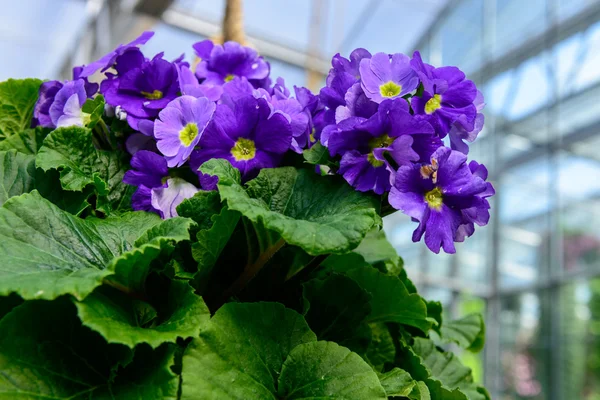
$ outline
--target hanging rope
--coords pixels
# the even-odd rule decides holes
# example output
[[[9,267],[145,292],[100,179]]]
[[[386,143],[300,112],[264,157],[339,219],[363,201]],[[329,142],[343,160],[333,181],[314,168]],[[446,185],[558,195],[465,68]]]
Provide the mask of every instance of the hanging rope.
[[[235,41],[245,45],[245,37],[243,23],[243,13],[242,0],[226,0],[225,13],[223,21],[223,42],[228,41]]]

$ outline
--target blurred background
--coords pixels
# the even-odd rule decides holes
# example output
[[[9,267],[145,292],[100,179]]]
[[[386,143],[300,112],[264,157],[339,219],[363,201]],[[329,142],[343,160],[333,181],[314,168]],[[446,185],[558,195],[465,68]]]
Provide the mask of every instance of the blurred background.
[[[496,188],[491,223],[458,247],[456,255],[436,255],[410,240],[415,224],[398,213],[385,220],[386,233],[404,259],[409,275],[426,298],[444,302],[448,318],[471,312],[483,312],[487,322],[487,342],[484,354],[460,354],[461,359],[474,370],[476,379],[486,384],[495,399],[600,400],[600,0],[244,0],[246,39],[271,62],[273,76],[284,76],[288,85],[301,85],[316,90],[324,83],[332,54],[339,52],[346,56],[357,46],[373,51],[412,53],[417,48],[428,62],[437,65],[456,65],[466,72],[486,96],[486,125],[468,156],[487,165]],[[147,29],[156,30],[156,35],[143,49],[148,57],[162,50],[170,60],[185,52],[188,60],[193,60],[192,43],[219,35],[225,0],[1,0],[0,27],[0,81],[10,77],[70,78],[72,66],[88,63]]]

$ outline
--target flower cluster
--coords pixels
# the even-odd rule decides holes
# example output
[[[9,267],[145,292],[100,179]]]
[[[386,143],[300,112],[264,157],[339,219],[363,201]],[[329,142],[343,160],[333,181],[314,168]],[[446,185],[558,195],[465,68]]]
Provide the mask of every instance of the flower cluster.
[[[281,78],[271,81],[269,64],[252,49],[233,42],[218,45],[208,40],[193,45],[198,61],[192,65],[180,58],[168,62],[162,53],[147,59],[139,48],[154,35],[147,31],[137,39],[116,49],[94,63],[73,69],[73,80],[65,82],[51,81],[43,84],[34,111],[34,124],[54,128],[72,125],[86,126],[91,115],[83,111],[85,102],[100,93],[105,99],[105,116],[127,125],[125,148],[131,155],[131,167],[123,181],[138,188],[132,198],[132,208],[158,213],[166,219],[177,215],[177,205],[200,190],[215,190],[216,177],[202,175],[198,168],[208,159],[223,158],[240,170],[243,182],[252,179],[262,169],[280,166],[286,154],[301,154],[316,144],[326,147],[333,160],[327,168],[317,168],[322,173],[339,174],[358,191],[385,195],[390,205],[420,222],[412,238],[417,241],[424,235],[427,246],[434,252],[454,252],[454,242],[463,240],[474,232],[474,224],[485,225],[490,217],[487,197],[495,194],[491,184],[486,182],[487,170],[475,162],[467,163],[468,142],[475,140],[483,125],[483,97],[472,82],[456,67],[435,68],[423,62],[417,51],[412,58],[402,54],[370,53],[363,49],[354,50],[348,59],[336,54],[324,87],[317,96],[305,88],[294,87],[293,94]],[[443,145],[448,135],[450,147]],[[100,84],[89,82],[99,77]]]
[[[410,216],[419,224],[413,235],[413,241],[419,241],[424,235],[426,245],[436,253],[442,248],[449,253],[455,253],[454,242],[460,242],[474,233],[474,225],[486,225],[489,219],[489,204],[487,198],[495,194],[492,185],[486,181],[487,169],[474,161],[467,165],[468,142],[474,141],[483,126],[483,97],[474,84],[456,67],[436,68],[423,62],[419,53],[415,52],[412,59],[403,54],[370,53],[363,49],[356,49],[347,59],[339,55],[334,56],[325,87],[320,90],[319,99],[323,107],[315,117],[315,134],[333,157],[340,161],[338,172],[347,182],[360,191],[371,191],[381,195],[388,193],[390,205]],[[444,140],[448,135],[450,147],[444,146]]]

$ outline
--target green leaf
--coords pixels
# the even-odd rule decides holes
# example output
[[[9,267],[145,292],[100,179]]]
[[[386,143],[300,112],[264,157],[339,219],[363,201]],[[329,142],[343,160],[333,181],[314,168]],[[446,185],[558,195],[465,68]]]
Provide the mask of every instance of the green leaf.
[[[184,201],[179,205],[178,210],[179,215],[191,218],[200,226],[200,230],[196,233],[196,240],[192,245],[192,256],[198,263],[198,272],[195,278],[199,284],[201,292],[203,287],[208,283],[207,280],[213,268],[232,235],[240,218],[240,212],[230,210],[225,206],[220,203],[218,192],[199,192],[193,197]]]
[[[113,282],[117,282],[119,286],[127,288],[131,291],[143,291],[144,283],[150,271],[151,262],[164,253],[170,254],[174,248],[171,244],[191,239],[188,233],[194,222],[189,219],[177,217],[155,223],[151,221],[157,221],[156,214],[140,212],[123,214],[118,218],[110,218],[103,220],[103,226],[112,221],[113,225],[109,225],[111,230],[132,228],[130,241],[141,232],[143,232],[134,242],[134,248],[113,259],[108,267],[116,273],[109,279]]]
[[[128,272],[128,267],[137,265],[126,260],[147,257],[147,249],[163,242],[168,236],[159,236],[164,229],[162,220],[155,214],[141,212],[129,213],[119,217],[83,220],[63,211],[40,196],[36,191],[12,198],[0,209],[0,259],[4,260],[0,268],[0,296],[14,292],[26,299],[53,299],[64,294],[70,294],[79,299],[83,299],[108,276],[115,274],[114,270]],[[139,272],[121,276],[126,283],[136,281],[131,277],[140,276]],[[185,218],[176,219],[185,229],[191,222]],[[171,240],[182,240],[181,231],[176,231]]]
[[[372,340],[367,351],[366,356],[370,363],[376,371],[382,371],[386,363],[393,363],[396,355],[396,348],[388,328],[384,323],[379,323],[375,324],[371,324]]]
[[[390,371],[379,375],[380,382],[389,397],[395,396],[404,397],[408,397],[417,385],[417,382],[413,380],[409,373],[399,368],[394,368]]]
[[[0,142],[0,150],[4,151],[13,149],[21,153],[34,155],[37,154],[42,145],[45,138],[49,133],[51,129],[40,127],[39,126],[33,129],[26,129],[18,133],[8,137],[4,140]]]
[[[320,341],[302,344],[293,349],[285,361],[279,378],[278,395],[285,399],[341,399],[366,400],[387,399],[385,391],[381,385],[376,374],[369,365],[364,362],[360,356],[333,342]]]
[[[333,273],[340,273],[344,274],[353,269],[360,267],[371,267],[364,259],[362,256],[354,252],[344,254],[328,256],[326,260],[321,263],[321,267],[314,276],[323,279]]]
[[[35,181],[35,157],[31,155],[27,155],[19,153],[14,150],[8,151],[0,151],[0,206],[4,204],[9,198],[29,192],[34,189]]]
[[[202,172],[219,177],[218,187],[222,200],[226,201],[230,209],[238,211],[255,223],[264,223],[264,227],[280,234],[287,243],[298,246],[311,255],[346,252],[356,247],[372,227],[382,222],[376,211],[379,206],[377,199],[373,196],[357,192],[339,177],[330,176],[322,177],[309,170],[298,170],[291,167],[272,169],[263,169],[258,176],[247,184],[247,191],[240,183],[240,173],[225,160],[214,159],[205,163],[201,168]]]
[[[186,350],[183,359],[183,376],[182,399],[204,399],[231,398],[250,399],[275,398],[277,380],[284,361],[292,349],[302,343],[315,341],[316,337],[300,314],[277,303],[228,303],[219,309],[206,328],[200,333],[200,337],[193,340]]]
[[[88,199],[94,192],[94,188],[91,186],[86,187],[82,192],[70,191],[66,191],[61,187],[59,170],[52,170],[44,171],[38,167],[35,172],[36,183],[35,187],[41,196],[45,198],[63,210],[75,215],[81,215],[90,205]]]
[[[441,337],[446,341],[457,343],[460,347],[476,352],[480,351],[483,347],[485,343],[485,325],[482,316],[479,314],[474,313],[453,321],[447,322],[441,326]]]
[[[143,326],[157,314],[139,316],[139,303],[122,293],[108,287],[102,287],[98,288],[81,302],[75,302],[78,310],[78,314],[83,324],[101,334],[109,343],[120,343],[132,348],[141,343],[146,343],[155,348],[166,342],[175,343],[178,337],[185,338],[198,336],[202,326],[206,324],[210,317],[209,311],[201,297],[194,294],[192,288],[185,281],[171,281],[164,307],[166,309],[159,316],[159,321],[149,327]]]
[[[316,142],[311,148],[303,150],[303,156],[306,163],[316,165],[328,165],[326,166],[335,165],[329,154],[328,149],[319,142]]]
[[[443,327],[442,322],[442,311],[443,313],[442,303],[438,301],[426,301],[427,309],[427,313],[428,317],[432,318],[437,324],[432,325],[432,329],[435,330],[440,335]]]
[[[43,301],[29,301],[17,307],[0,322],[0,399],[120,399],[168,399],[173,400],[177,399],[178,379],[170,370],[173,360],[174,348],[164,346],[155,351],[139,346],[131,363],[132,352],[123,345],[110,345],[98,334],[82,326],[76,316],[74,307],[67,298],[51,302]]]
[[[218,192],[214,191],[198,191],[193,197],[183,200],[177,208],[177,212],[179,216],[190,218],[198,225],[198,229],[202,230],[209,229],[213,226],[213,216],[218,215],[223,207]]]
[[[361,287],[372,295],[371,306],[371,312],[366,321],[370,323],[381,322],[394,322],[415,327],[426,333],[431,328],[431,323],[427,318],[427,310],[426,305],[422,298],[416,294],[410,294],[399,278],[382,273],[371,267],[355,268],[347,272],[348,276],[356,281]]]
[[[87,99],[82,108],[82,112],[89,115],[89,122],[85,125],[92,129],[98,123],[102,116],[104,112],[105,105],[105,101],[103,96],[99,94],[92,99]]]
[[[46,171],[53,169],[59,170],[62,188],[69,191],[82,191],[89,185],[93,186],[98,196],[98,209],[106,213],[123,207],[122,202],[132,188],[122,182],[124,174],[129,166],[124,153],[115,151],[103,151],[95,148],[92,139],[92,131],[86,128],[72,127],[55,129],[45,140],[44,144],[40,150],[36,159],[36,166]]]
[[[305,317],[310,327],[317,335],[318,339],[329,340],[339,342],[349,337],[357,326],[359,326],[371,311],[370,303],[371,295],[364,290],[353,280],[345,275],[334,274],[323,280],[313,279],[303,285],[303,294],[305,301]]]
[[[138,399],[161,400],[178,400],[179,377],[173,373],[172,368],[175,363],[175,354],[178,348],[173,345],[163,345],[154,351],[148,346],[143,345],[136,347],[134,361],[120,371],[111,385],[98,394],[97,399],[124,400]]]
[[[417,289],[413,282],[409,279],[407,275],[406,270],[402,267],[399,273],[398,272],[398,276],[403,283],[406,287],[409,292],[409,293],[414,294],[412,293],[417,293]]]
[[[0,141],[13,135],[17,134],[30,127],[33,113],[33,109],[38,97],[38,91],[42,81],[35,79],[26,79],[20,80],[10,79],[0,83]]]
[[[384,231],[378,228],[375,228],[367,234],[363,240],[354,251],[355,252],[363,256],[366,262],[373,264],[380,262],[384,262],[388,260],[395,260],[399,257],[395,248],[391,245],[387,239]]]
[[[432,340],[416,337],[412,349],[415,354],[419,356],[422,364],[433,379],[429,379],[427,383],[433,399],[442,398],[435,393],[447,393],[443,398],[477,400],[489,400],[487,393],[484,389],[477,386],[473,381],[472,373],[470,368],[463,366],[453,353],[441,351],[437,348]],[[453,397],[449,397],[451,392]]]
[[[420,400],[431,400],[432,398],[428,388],[425,382],[421,381],[418,381],[409,395],[409,399]]]

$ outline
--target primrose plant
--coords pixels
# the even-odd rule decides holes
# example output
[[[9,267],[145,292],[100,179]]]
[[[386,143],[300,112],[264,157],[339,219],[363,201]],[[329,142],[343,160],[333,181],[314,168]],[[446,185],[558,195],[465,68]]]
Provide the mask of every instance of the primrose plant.
[[[440,302],[423,300],[407,276],[402,261],[382,231],[382,217],[399,210],[416,222],[412,241],[423,240],[430,251],[455,253],[455,242],[462,242],[490,219],[488,198],[495,193],[483,165],[467,160],[468,146],[483,128],[483,96],[456,66],[437,68],[423,62],[420,55],[373,53],[358,48],[347,58],[335,54],[325,85],[317,95],[302,87],[287,88],[282,78],[271,80],[269,64],[252,49],[234,42],[194,44],[195,61],[165,60],[162,53],[148,59],[139,48],[154,35],[150,31],[90,64],[74,68],[72,81],[8,80],[0,85],[0,399],[415,399],[484,400],[490,397],[450,350],[478,352],[484,345],[483,317],[474,313],[457,320],[444,320]]]

